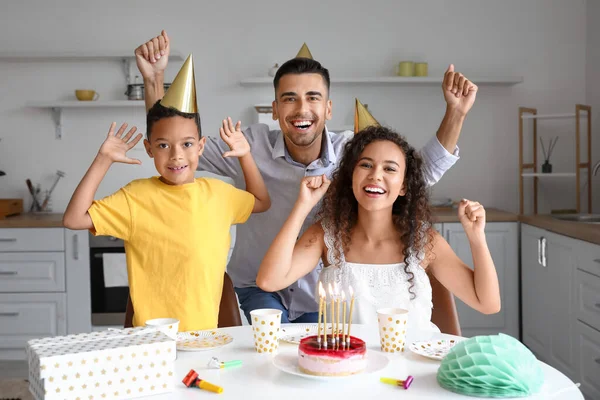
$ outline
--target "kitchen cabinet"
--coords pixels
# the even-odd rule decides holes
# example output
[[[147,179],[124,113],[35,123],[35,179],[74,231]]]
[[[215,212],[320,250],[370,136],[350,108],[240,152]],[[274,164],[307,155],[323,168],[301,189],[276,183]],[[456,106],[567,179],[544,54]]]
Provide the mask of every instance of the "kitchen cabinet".
[[[574,276],[576,268],[577,241],[573,239],[544,230],[526,225],[522,225],[521,230],[522,257],[523,341],[534,353],[537,357],[558,369],[574,380],[576,370],[573,338],[575,328],[574,307],[575,303]]]
[[[469,337],[479,335],[484,335],[504,333],[519,339],[519,269],[518,246],[518,222],[488,222],[485,229],[488,246],[498,274],[502,303],[502,307],[499,313],[488,315],[483,314],[475,310],[456,298],[456,304],[463,336]],[[473,269],[472,255],[468,239],[460,223],[443,223],[443,235],[459,258]]]
[[[576,382],[581,382],[581,389],[587,399],[600,399],[600,246],[561,235],[522,223],[521,231],[522,308],[523,322],[523,342],[538,358],[556,368]]]
[[[25,345],[28,340],[35,338],[91,331],[89,259],[88,231],[72,231],[62,228],[1,228],[0,233],[0,359],[9,360],[25,360]]]

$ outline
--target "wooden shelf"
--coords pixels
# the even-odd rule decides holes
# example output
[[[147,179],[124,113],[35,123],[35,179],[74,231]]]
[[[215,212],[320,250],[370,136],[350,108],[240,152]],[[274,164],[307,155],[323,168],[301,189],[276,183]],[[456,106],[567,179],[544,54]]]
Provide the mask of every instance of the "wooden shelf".
[[[544,179],[557,178],[575,178],[575,192],[576,212],[581,212],[582,206],[581,189],[582,191],[581,174],[588,173],[584,183],[588,187],[587,200],[587,212],[592,213],[591,168],[591,107],[583,104],[575,104],[575,112],[569,113],[537,114],[537,108],[519,107],[519,116],[518,120],[519,130],[519,204],[519,214],[525,214],[524,205],[524,194],[525,190],[524,183],[524,178],[535,178],[531,181],[533,188],[533,214],[538,214],[538,178]],[[538,137],[537,122],[541,119],[572,119],[575,123],[575,161],[574,166],[575,172],[539,173],[536,169],[538,153]],[[532,127],[531,144],[531,156],[532,162],[525,163],[525,151],[524,147],[525,135],[525,120],[532,120],[528,125]],[[586,130],[585,139],[587,150],[583,153],[581,147],[582,132]],[[532,170],[536,172],[524,172],[524,170]],[[582,162],[582,159],[587,159],[587,162]],[[581,121],[584,117],[588,121]]]
[[[347,78],[331,78],[331,84],[380,84],[403,85],[420,85],[424,86],[433,85],[442,85],[442,77],[403,77],[389,76],[387,77],[369,77]],[[481,78],[473,78],[472,81],[480,86],[511,86],[523,82],[523,77],[483,77]],[[252,77],[240,80],[240,85],[245,86],[258,86],[273,85],[273,77]]]
[[[523,115],[520,117],[524,120],[543,119],[567,119],[576,118],[576,114],[574,113],[566,113],[562,114],[543,114],[535,115],[531,114]],[[580,118],[586,118],[586,116],[584,115],[580,115]]]
[[[63,135],[62,128],[62,113],[63,109],[102,108],[145,107],[145,102],[142,100],[123,100],[101,101],[80,101],[74,100],[72,101],[38,101],[26,103],[26,106],[32,108],[39,108],[51,110],[53,119],[55,124],[55,133],[56,139],[62,139]]]
[[[521,176],[524,177],[530,177],[549,178],[570,177],[576,177],[576,173],[522,173]]]

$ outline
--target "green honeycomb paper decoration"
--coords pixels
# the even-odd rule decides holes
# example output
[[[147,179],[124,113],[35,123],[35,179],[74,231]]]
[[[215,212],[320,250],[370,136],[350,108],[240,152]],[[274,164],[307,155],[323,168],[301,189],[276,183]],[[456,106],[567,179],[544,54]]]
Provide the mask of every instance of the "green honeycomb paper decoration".
[[[510,336],[503,334],[484,336],[476,336],[461,342],[454,346],[443,360],[437,374],[437,380],[440,386],[450,391],[469,396],[501,398],[524,397],[537,393],[540,389],[544,380],[543,372],[539,363],[533,353],[517,340]]]

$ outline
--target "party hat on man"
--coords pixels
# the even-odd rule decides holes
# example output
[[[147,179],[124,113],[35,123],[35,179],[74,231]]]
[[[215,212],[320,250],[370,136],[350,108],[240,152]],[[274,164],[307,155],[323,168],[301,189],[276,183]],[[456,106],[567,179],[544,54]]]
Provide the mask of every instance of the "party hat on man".
[[[306,43],[304,43],[301,48],[297,54],[295,58],[304,58],[313,59],[313,57]]]
[[[354,129],[355,134],[370,126],[381,126],[378,122],[371,114],[363,104],[356,98],[355,103]]]
[[[160,104],[165,107],[171,107],[186,113],[197,113],[198,111],[197,107],[195,79],[192,54],[190,54],[175,78],[167,92],[161,100]]]

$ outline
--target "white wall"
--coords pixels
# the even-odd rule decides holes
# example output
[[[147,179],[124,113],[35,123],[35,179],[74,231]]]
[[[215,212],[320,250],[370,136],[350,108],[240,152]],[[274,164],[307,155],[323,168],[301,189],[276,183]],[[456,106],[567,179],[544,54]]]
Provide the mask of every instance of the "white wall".
[[[586,13],[587,21],[587,37],[586,70],[586,102],[592,106],[593,113],[592,122],[592,163],[600,162],[600,26],[597,21],[600,21],[600,1],[594,0],[587,0],[587,9]],[[593,212],[600,213],[600,171],[596,176],[592,177],[593,199]]]
[[[270,65],[293,57],[303,42],[307,42],[314,56],[330,69],[332,76],[353,77],[391,74],[397,61],[408,59],[429,61],[431,75],[440,75],[451,61],[468,76],[521,75],[526,82],[513,87],[482,87],[475,106],[465,124],[460,141],[462,160],[434,187],[434,197],[473,198],[487,205],[514,211],[518,209],[517,106],[537,107],[541,113],[573,111],[575,103],[586,101],[586,9],[598,9],[582,0],[527,0],[481,1],[477,0],[379,1],[352,4],[344,0],[288,2],[278,0],[248,1],[113,1],[91,2],[67,1],[49,2],[26,0],[4,4],[0,19],[0,51],[94,51],[130,51],[165,27],[171,36],[173,49],[195,55],[198,98],[205,133],[217,134],[219,120],[229,115],[250,123],[254,115],[252,105],[272,101],[272,88],[243,88],[237,83],[244,77],[265,75]],[[142,109],[67,111],[64,120],[65,139],[56,141],[50,112],[24,108],[28,100],[71,99],[75,88],[95,88],[104,99],[124,99],[125,83],[118,62],[0,63],[0,168],[8,173],[0,182],[0,197],[26,197],[25,178],[50,186],[56,169],[66,171],[67,178],[59,184],[53,203],[55,211],[62,211],[100,145],[112,120],[144,125]],[[330,127],[352,125],[353,97],[359,97],[382,123],[389,124],[406,135],[419,148],[437,129],[445,107],[440,88],[396,86],[391,87],[345,86],[333,86],[334,117]],[[109,173],[98,195],[107,195],[131,179],[154,174],[154,167],[141,150],[133,154],[145,161],[142,167],[116,166]],[[572,185],[566,182],[553,191],[543,184],[544,206],[558,208],[573,207]],[[569,135],[562,135],[556,150],[555,170],[567,170],[573,153]],[[171,79],[179,68],[179,62],[168,71]],[[588,77],[598,62],[597,52],[595,64],[588,64]],[[597,90],[588,96],[599,96]]]

